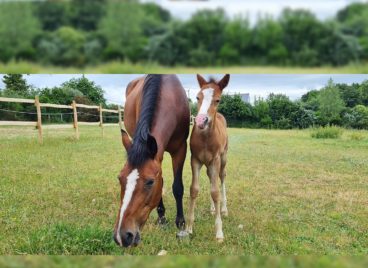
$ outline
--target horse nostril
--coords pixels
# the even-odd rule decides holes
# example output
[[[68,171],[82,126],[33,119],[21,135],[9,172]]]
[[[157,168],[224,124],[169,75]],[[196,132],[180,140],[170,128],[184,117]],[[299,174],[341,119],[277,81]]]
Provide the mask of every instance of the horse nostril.
[[[132,232],[128,231],[123,235],[123,245],[126,247],[130,246],[133,242],[134,236]]]
[[[207,116],[204,121],[204,124],[207,124],[209,119],[208,118]]]

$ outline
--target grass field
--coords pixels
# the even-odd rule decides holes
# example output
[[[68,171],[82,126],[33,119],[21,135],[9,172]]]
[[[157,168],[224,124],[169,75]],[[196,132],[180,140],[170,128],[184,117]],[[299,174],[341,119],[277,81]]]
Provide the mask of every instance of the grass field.
[[[156,255],[161,250],[166,250],[169,255],[252,255],[299,254],[368,255],[368,132],[361,131],[359,140],[354,139],[355,131],[345,131],[340,139],[312,139],[309,130],[301,131],[294,130],[286,131],[238,129],[229,129],[230,141],[227,184],[229,216],[223,220],[225,237],[224,243],[218,244],[214,237],[214,219],[209,210],[209,183],[202,169],[201,186],[194,228],[195,234],[190,241],[178,242],[175,236],[175,204],[171,189],[172,176],[170,158],[166,156],[163,166],[166,193],[164,199],[170,224],[164,229],[154,224],[157,216],[154,211],[142,233],[143,242],[136,248],[120,249],[111,240],[113,226],[118,209],[119,185],[116,176],[124,163],[125,155],[120,141],[119,130],[114,127],[106,128],[103,139],[99,127],[81,127],[81,140],[74,141],[72,130],[45,130],[44,145],[37,145],[37,131],[31,128],[1,127],[0,134],[0,254],[71,254]],[[191,172],[187,160],[184,173],[185,194],[184,201],[187,210]]]
[[[5,64],[0,62],[0,73],[82,73],[106,73],[114,74],[159,73],[172,73],[176,74],[191,73],[223,73],[242,74],[246,73],[263,74],[280,74],[284,73],[289,74],[340,74],[368,73],[368,63],[355,64],[339,67],[323,66],[325,67],[300,67],[260,66],[243,66],[221,67],[183,67],[185,66],[169,67],[162,66],[152,63],[138,64],[134,64],[127,62],[117,62],[102,63],[96,66],[88,66],[83,68],[69,67],[46,66],[39,64],[27,62],[12,62]]]

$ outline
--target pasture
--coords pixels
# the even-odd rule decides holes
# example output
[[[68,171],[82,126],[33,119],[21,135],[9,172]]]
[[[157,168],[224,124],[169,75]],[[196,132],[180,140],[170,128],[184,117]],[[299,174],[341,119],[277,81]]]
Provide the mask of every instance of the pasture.
[[[73,140],[73,129],[44,129],[44,145],[37,144],[37,131],[29,127],[1,127],[0,133],[0,254],[74,254],[157,255],[160,250],[166,250],[169,255],[241,255],[310,254],[367,255],[368,249],[368,131],[360,131],[361,140],[353,138],[357,131],[345,131],[340,139],[313,139],[309,130],[269,130],[229,129],[229,144],[227,185],[229,216],[223,219],[225,242],[219,245],[214,238],[214,218],[210,213],[209,181],[202,168],[200,181],[201,189],[198,200],[192,240],[178,241],[175,236],[175,204],[171,188],[172,179],[170,158],[167,154],[163,166],[165,193],[164,199],[169,226],[162,228],[156,225],[157,213],[153,211],[142,233],[142,242],[137,248],[121,249],[112,242],[112,232],[118,209],[119,185],[116,177],[124,162],[125,156],[118,128],[112,127],[105,129],[105,137],[101,138],[101,130],[96,127],[82,126],[80,130],[81,136],[79,141]],[[184,208],[187,213],[191,175],[189,161],[185,161],[184,182],[185,187]]]

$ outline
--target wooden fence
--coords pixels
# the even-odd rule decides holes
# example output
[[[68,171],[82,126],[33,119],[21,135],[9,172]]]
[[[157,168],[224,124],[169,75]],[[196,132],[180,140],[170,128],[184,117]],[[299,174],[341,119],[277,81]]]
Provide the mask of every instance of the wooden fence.
[[[35,99],[30,99],[10,98],[0,97],[0,102],[5,102],[22,103],[33,104],[36,106],[37,114],[37,121],[0,121],[0,126],[33,126],[37,127],[38,131],[38,140],[42,145],[43,139],[43,134],[42,115],[41,108],[44,107],[50,108],[69,109],[73,110],[73,124],[68,126],[75,129],[75,138],[79,140],[79,125],[97,125],[101,127],[103,137],[104,133],[104,126],[112,126],[119,125],[121,129],[123,127],[122,116],[122,109],[119,105],[118,110],[104,109],[101,105],[97,106],[91,105],[79,104],[73,101],[71,105],[65,105],[45,103],[41,103],[38,96],[36,96]],[[99,122],[84,122],[78,121],[78,108],[90,109],[99,111]],[[104,124],[103,119],[103,112],[118,114],[119,122],[118,124]],[[55,128],[55,126],[68,127],[67,125],[49,125],[48,128]]]

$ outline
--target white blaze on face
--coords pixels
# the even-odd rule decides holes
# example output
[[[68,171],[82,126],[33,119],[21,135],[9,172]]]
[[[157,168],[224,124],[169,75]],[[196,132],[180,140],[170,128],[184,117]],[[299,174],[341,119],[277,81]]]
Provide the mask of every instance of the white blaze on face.
[[[209,108],[210,108],[213,97],[214,91],[214,89],[210,88],[209,88],[202,91],[203,97],[203,99],[202,104],[198,113],[198,115],[207,115],[208,113]]]
[[[124,197],[122,203],[120,210],[118,227],[117,232],[117,239],[120,245],[122,245],[122,242],[120,234],[120,230],[124,214],[129,204],[133,194],[136,184],[137,180],[139,177],[139,173],[137,169],[135,169],[127,176],[127,180]]]

